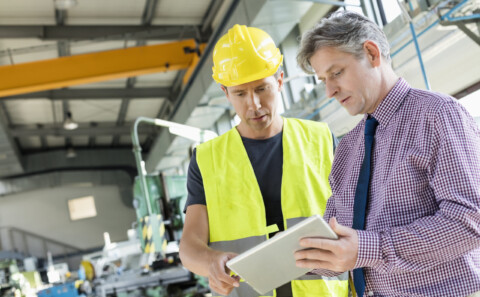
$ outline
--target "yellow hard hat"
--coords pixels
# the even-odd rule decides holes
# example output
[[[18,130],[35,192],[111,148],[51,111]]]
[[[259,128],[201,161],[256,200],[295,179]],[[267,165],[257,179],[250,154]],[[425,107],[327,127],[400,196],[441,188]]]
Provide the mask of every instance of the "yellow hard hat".
[[[234,86],[265,78],[274,74],[282,63],[283,57],[272,39],[267,33],[260,29],[236,24],[217,42],[213,52],[213,77],[216,82],[226,86]]]

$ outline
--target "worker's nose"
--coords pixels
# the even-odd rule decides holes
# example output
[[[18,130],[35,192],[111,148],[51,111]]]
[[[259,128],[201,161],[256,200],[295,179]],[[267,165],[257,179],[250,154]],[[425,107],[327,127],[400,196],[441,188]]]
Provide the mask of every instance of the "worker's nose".
[[[257,110],[261,108],[260,99],[258,95],[254,92],[251,93],[253,94],[249,94],[248,99],[248,105],[249,109],[253,110]]]

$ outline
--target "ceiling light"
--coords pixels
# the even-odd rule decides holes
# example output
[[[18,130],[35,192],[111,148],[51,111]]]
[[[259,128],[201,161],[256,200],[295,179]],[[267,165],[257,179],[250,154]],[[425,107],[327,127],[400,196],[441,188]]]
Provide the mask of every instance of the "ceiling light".
[[[54,7],[57,9],[62,10],[66,10],[71,8],[77,5],[77,0],[54,0]]]
[[[66,153],[66,157],[69,158],[75,158],[77,155],[74,149],[72,148],[74,147],[68,147]]]
[[[65,120],[63,124],[64,129],[69,130],[73,130],[78,128],[78,123],[77,123],[73,121],[71,112],[67,112]]]

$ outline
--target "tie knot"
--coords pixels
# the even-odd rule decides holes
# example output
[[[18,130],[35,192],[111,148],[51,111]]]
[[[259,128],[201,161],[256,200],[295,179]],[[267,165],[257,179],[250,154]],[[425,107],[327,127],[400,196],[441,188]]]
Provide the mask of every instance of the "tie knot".
[[[365,126],[365,135],[368,135],[373,136],[375,133],[376,128],[378,124],[378,121],[373,117],[369,116],[366,121]]]

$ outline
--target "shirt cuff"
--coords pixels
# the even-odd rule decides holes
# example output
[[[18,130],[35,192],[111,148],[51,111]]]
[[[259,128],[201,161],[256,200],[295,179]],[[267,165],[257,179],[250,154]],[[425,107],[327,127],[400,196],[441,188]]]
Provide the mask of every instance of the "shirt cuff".
[[[381,247],[380,242],[380,234],[375,232],[369,231],[357,230],[358,240],[358,255],[356,263],[354,268],[372,267],[382,261]]]
[[[336,272],[325,269],[313,269],[312,271],[307,273],[307,275],[319,275],[329,277],[335,277],[340,275],[344,272]]]

